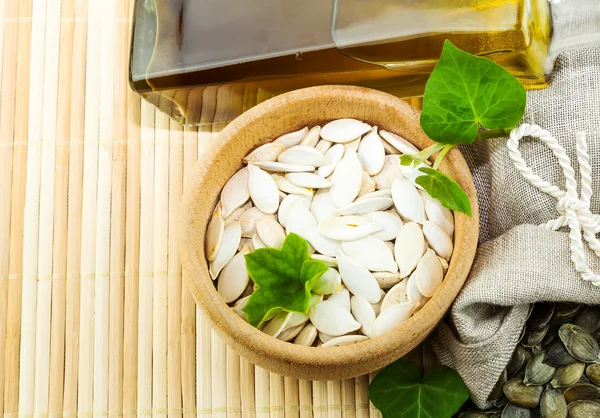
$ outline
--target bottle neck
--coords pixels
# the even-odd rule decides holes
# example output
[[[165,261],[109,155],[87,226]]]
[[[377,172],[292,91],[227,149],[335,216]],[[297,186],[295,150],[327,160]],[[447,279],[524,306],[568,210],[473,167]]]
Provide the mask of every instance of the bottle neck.
[[[552,31],[552,36],[549,48],[547,65],[552,66],[557,57],[562,53],[571,50],[588,47],[600,46],[600,0],[549,0],[551,13]]]

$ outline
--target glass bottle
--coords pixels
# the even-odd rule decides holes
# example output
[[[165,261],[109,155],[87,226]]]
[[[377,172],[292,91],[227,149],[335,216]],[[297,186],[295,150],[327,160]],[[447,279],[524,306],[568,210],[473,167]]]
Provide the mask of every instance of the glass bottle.
[[[130,58],[130,83],[133,89],[164,112],[184,124],[226,123],[254,105],[278,94],[298,88],[327,84],[350,84],[375,88],[403,97],[419,96],[440,54],[443,42],[446,38],[462,49],[494,60],[515,75],[529,89],[543,88],[549,83],[556,58],[561,52],[584,46],[600,45],[600,0],[334,0],[141,0],[137,0]]]

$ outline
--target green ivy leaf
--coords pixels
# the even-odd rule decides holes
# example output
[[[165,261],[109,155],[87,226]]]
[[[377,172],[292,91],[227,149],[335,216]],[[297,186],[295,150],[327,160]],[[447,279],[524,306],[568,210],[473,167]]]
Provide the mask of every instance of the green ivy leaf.
[[[436,142],[447,144],[472,143],[476,138],[480,124],[489,129],[501,129],[512,128],[523,116],[526,99],[525,90],[521,83],[503,68],[490,60],[472,55],[457,48],[450,41],[445,40],[441,56],[426,85],[420,122],[425,133]]]
[[[465,213],[471,218],[472,212],[469,197],[458,183],[448,176],[437,170],[425,167],[418,169],[426,175],[416,177],[415,182],[419,185],[432,197],[438,199],[443,206],[451,210]]]
[[[407,154],[403,154],[400,158],[400,164],[403,166],[408,166],[415,165],[415,166],[422,162],[420,159],[412,155]]]
[[[286,237],[282,249],[264,248],[258,249],[249,254],[245,255],[246,267],[250,276],[258,288],[249,299],[243,310],[248,315],[248,322],[254,326],[259,326],[282,311],[307,313],[309,308],[310,291],[315,282],[327,270],[327,266],[322,262],[309,259],[308,246],[307,242],[298,235],[291,233]]]
[[[374,378],[369,388],[369,396],[374,405],[379,409],[384,418],[450,418],[464,403],[469,398],[469,393],[463,381],[455,371],[445,366],[439,366],[428,372],[422,377],[414,364],[407,360],[401,359],[388,366]]]

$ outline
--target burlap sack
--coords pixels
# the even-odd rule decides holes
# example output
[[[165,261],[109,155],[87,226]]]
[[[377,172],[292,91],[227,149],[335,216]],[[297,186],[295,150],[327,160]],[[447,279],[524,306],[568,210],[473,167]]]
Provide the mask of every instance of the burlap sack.
[[[517,343],[531,303],[539,301],[569,301],[600,305],[600,289],[580,279],[570,259],[568,230],[550,231],[537,226],[557,217],[556,200],[533,187],[518,173],[509,158],[506,146],[507,138],[480,142],[460,148],[471,168],[478,193],[481,219],[480,246],[468,281],[455,302],[445,322],[438,329],[433,341],[434,348],[441,362],[457,370],[471,391],[472,399],[481,408],[488,407],[487,397],[508,362]],[[600,213],[600,48],[587,48],[565,53],[560,58],[550,88],[528,92],[525,122],[537,124],[551,132],[566,149],[574,168],[578,172],[575,150],[575,132],[586,131],[594,181],[591,207],[592,213]],[[544,179],[564,189],[564,178],[555,158],[548,149],[537,140],[523,140],[519,148],[529,167]],[[596,273],[600,271],[598,258],[588,251],[589,264]]]

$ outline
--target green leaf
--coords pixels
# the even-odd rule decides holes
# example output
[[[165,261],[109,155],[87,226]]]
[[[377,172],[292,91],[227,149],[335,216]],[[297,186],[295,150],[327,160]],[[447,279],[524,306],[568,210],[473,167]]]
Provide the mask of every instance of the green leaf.
[[[249,254],[245,255],[246,267],[250,276],[258,288],[251,296],[243,310],[247,314],[249,323],[254,326],[258,326],[282,311],[295,312],[307,312],[309,308],[310,291],[314,282],[327,270],[327,266],[322,262],[309,259],[307,242],[296,234],[291,233],[286,238],[281,250],[270,248],[258,249]]]
[[[420,159],[412,155],[407,154],[403,154],[400,158],[400,164],[403,166],[408,166],[415,165],[415,166],[422,162]]]
[[[450,418],[464,403],[469,398],[469,393],[463,381],[455,371],[445,366],[438,366],[421,377],[415,365],[407,360],[401,359],[388,366],[374,378],[369,388],[369,396],[374,405],[379,409],[384,418]]]
[[[443,206],[451,210],[465,213],[471,218],[472,212],[469,197],[458,183],[448,176],[437,170],[428,167],[424,167],[419,170],[425,174],[416,178],[415,182],[422,187],[432,197],[438,199]]]
[[[457,48],[450,41],[445,40],[441,56],[426,85],[423,100],[421,119],[421,127],[430,138],[440,143],[449,144],[472,143],[477,135],[480,124],[489,129],[499,129],[512,128],[523,116],[526,100],[525,90],[521,83],[503,68],[490,60],[472,55]]]

